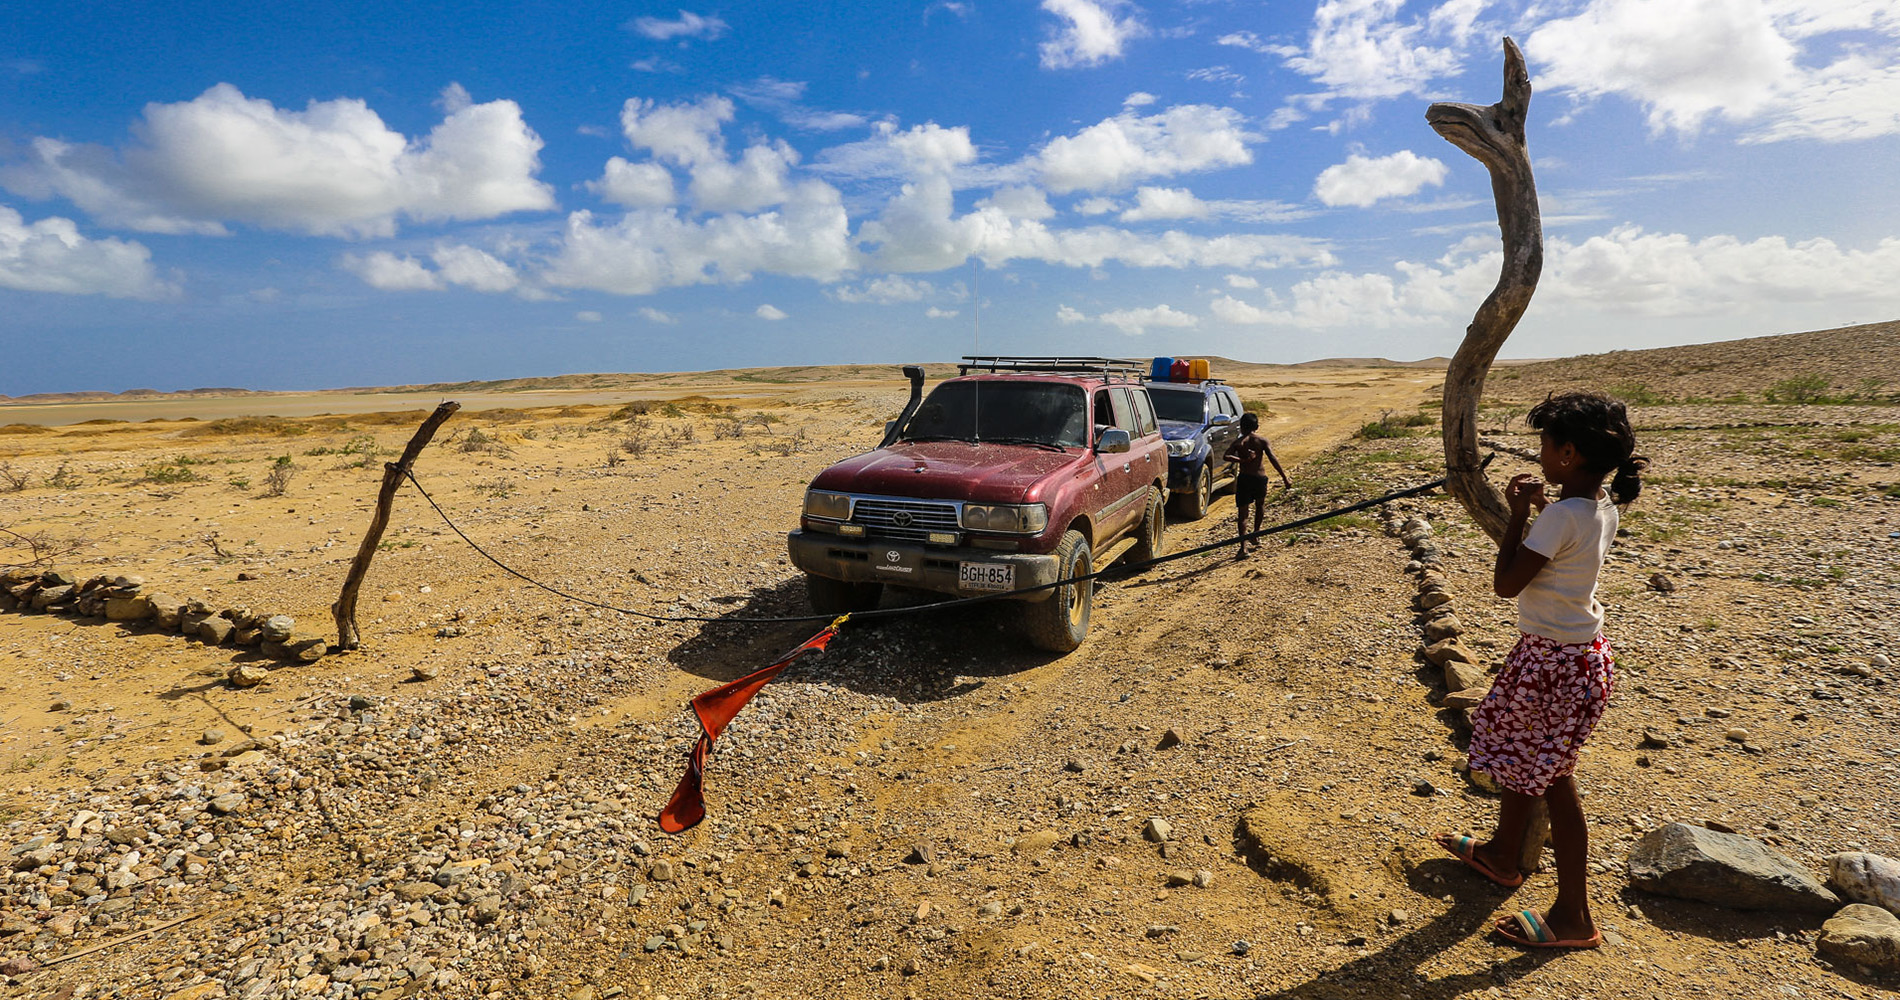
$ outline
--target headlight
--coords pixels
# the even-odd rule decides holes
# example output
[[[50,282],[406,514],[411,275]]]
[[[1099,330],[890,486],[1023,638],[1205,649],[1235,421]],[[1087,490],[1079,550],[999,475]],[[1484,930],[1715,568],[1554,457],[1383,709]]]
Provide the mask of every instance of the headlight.
[[[808,490],[805,500],[804,512],[810,516],[841,521],[849,520],[851,513],[851,499],[848,495],[812,490]]]
[[[989,505],[967,504],[963,507],[962,526],[968,530],[1033,534],[1042,531],[1048,524],[1047,507],[1041,504],[1021,505]]]
[[[1180,457],[1191,454],[1194,449],[1193,439],[1169,440],[1166,444],[1167,451],[1170,456]]]

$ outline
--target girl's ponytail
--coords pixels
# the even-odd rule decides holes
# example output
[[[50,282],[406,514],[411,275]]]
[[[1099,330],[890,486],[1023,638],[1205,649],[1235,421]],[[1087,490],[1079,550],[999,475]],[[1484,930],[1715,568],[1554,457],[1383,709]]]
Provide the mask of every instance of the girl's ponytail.
[[[1609,487],[1612,502],[1620,506],[1633,502],[1640,495],[1642,484],[1639,473],[1648,467],[1649,462],[1646,457],[1632,455],[1621,463],[1616,470]]]

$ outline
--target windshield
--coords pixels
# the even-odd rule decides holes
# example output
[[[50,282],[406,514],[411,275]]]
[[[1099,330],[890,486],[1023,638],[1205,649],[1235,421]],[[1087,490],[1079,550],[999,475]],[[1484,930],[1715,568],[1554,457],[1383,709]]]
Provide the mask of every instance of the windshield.
[[[940,383],[922,403],[906,425],[899,440],[911,441],[941,439],[1038,444],[1067,448],[1086,446],[1085,396],[1079,386],[1028,382],[970,381]]]
[[[1205,419],[1205,397],[1199,389],[1192,390],[1164,389],[1152,385],[1148,388],[1159,420],[1201,424]]]

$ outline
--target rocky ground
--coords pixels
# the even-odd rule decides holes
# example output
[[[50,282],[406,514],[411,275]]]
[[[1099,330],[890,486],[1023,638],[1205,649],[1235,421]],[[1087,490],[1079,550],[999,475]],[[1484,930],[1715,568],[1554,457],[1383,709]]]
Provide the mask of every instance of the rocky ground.
[[[1511,894],[1474,877],[1427,841],[1432,830],[1482,828],[1496,803],[1460,769],[1463,733],[1437,668],[1424,662],[1411,551],[1387,527],[1426,519],[1468,648],[1492,666],[1514,640],[1512,606],[1489,595],[1490,546],[1451,501],[1414,499],[1285,535],[1248,560],[1197,556],[1103,588],[1089,643],[1062,658],[1029,651],[1004,605],[857,625],[766,689],[722,738],[708,776],[709,819],[677,839],[652,824],[697,735],[685,699],[764,664],[811,633],[811,625],[654,624],[539,592],[482,562],[406,489],[363,598],[364,650],[298,665],[104,619],[0,612],[0,843],[12,864],[0,891],[0,965],[14,996],[943,996],[1498,997],[1876,996],[1897,982],[1815,950],[1823,914],[1741,911],[1632,889],[1626,861],[1639,836],[1672,821],[1709,823],[1761,839],[1823,877],[1827,855],[1855,849],[1896,856],[1900,630],[1900,422],[1885,404],[1772,405],[1738,386],[1638,407],[1639,434],[1655,468],[1603,579],[1620,668],[1618,695],[1580,770],[1593,832],[1593,903],[1610,945],[1594,954],[1524,954],[1485,935],[1496,914],[1550,900],[1548,872]],[[601,406],[457,415],[417,473],[469,534],[522,571],[572,593],[662,613],[744,617],[803,613],[803,585],[784,563],[782,541],[810,475],[871,442],[902,389],[828,390],[822,383],[763,399],[683,400],[636,415]],[[226,424],[100,424],[0,435],[0,461],[31,476],[0,521],[81,575],[131,573],[182,598],[295,616],[301,632],[321,631],[387,456],[420,415]],[[1433,427],[1354,431],[1383,414],[1419,413],[1438,381],[1429,370],[1259,370],[1240,386],[1274,408],[1269,427],[1299,486],[1268,512],[1285,520],[1439,475]],[[1529,448],[1509,392],[1560,378],[1529,365],[1493,388],[1498,443]],[[1207,521],[1170,529],[1176,549],[1232,530],[1224,497]],[[280,497],[259,488],[278,454],[299,468]],[[262,685],[235,690],[224,677],[248,662],[270,668]]]

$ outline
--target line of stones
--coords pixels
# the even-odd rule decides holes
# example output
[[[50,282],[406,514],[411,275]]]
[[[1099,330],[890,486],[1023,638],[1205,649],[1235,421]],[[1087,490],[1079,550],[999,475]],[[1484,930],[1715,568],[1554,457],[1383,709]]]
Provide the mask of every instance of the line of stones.
[[[292,663],[313,663],[330,651],[326,638],[298,637],[292,616],[257,612],[242,608],[215,609],[201,600],[183,600],[161,592],[147,590],[141,577],[133,575],[97,575],[81,582],[75,575],[60,569],[17,568],[0,571],[0,611],[36,612],[111,621],[196,638],[208,646],[254,647],[267,658]],[[255,664],[238,664],[229,676],[233,686],[248,687],[262,680],[266,673]]]

